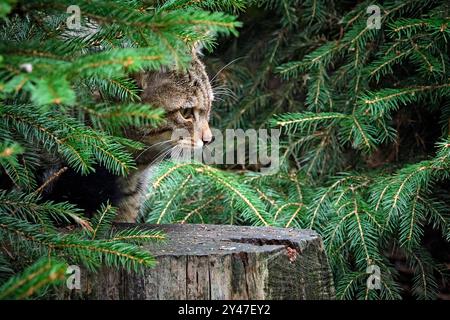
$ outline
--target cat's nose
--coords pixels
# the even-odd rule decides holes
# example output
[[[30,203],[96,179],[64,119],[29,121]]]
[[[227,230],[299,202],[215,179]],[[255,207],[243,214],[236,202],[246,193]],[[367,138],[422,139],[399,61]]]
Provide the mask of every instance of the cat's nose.
[[[203,141],[205,145],[207,145],[213,143],[215,141],[215,137],[211,135],[211,137],[207,140],[206,141],[204,137],[203,140]]]
[[[204,129],[202,133],[202,141],[203,141],[205,145],[212,143],[214,140],[215,139],[209,127],[209,126],[205,128]]]

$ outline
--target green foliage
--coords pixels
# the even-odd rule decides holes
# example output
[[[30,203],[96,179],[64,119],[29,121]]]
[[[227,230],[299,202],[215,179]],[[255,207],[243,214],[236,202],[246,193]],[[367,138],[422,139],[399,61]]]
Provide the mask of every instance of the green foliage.
[[[172,163],[168,162],[160,166],[155,174],[150,193],[155,193],[162,194],[162,197],[152,197],[145,203],[145,207],[150,208],[147,221],[153,223],[160,223],[172,221],[181,221],[188,222],[199,204],[198,202],[192,203],[191,206],[180,206],[180,200],[184,200],[191,193],[186,193],[185,190],[195,190],[195,186],[202,191],[197,195],[201,200],[200,206],[212,202],[208,194],[221,195],[212,197],[223,206],[221,214],[226,217],[238,213],[238,215],[232,219],[236,219],[257,225],[269,225],[270,219],[264,205],[254,193],[252,189],[247,186],[241,181],[241,177],[229,174],[223,171],[201,164],[179,163]],[[206,185],[209,189],[201,188]]]
[[[190,59],[192,47],[200,42],[211,47],[217,34],[236,34],[240,25],[235,16],[220,11],[240,11],[243,7],[243,1],[205,1],[201,3],[186,1],[149,2],[145,1],[77,1],[81,15],[81,29],[70,29],[66,21],[69,16],[66,12],[72,1],[0,1],[0,150],[0,299],[20,299],[50,296],[53,286],[64,282],[67,264],[77,264],[95,272],[102,265],[133,271],[139,271],[154,265],[154,258],[141,246],[146,242],[163,240],[164,236],[157,232],[140,228],[116,229],[112,224],[117,210],[107,202],[91,219],[86,218],[83,211],[68,202],[43,201],[41,194],[46,185],[70,168],[83,175],[93,172],[98,164],[116,175],[125,175],[136,166],[132,153],[144,147],[140,143],[124,138],[124,129],[131,126],[154,128],[165,119],[162,111],[140,101],[138,88],[133,77],[133,73],[145,70],[158,70],[163,67],[185,68]],[[59,162],[61,169],[45,181],[41,181],[42,172]]]
[[[449,161],[449,142],[448,135],[449,111],[448,98],[450,93],[448,47],[450,21],[447,1],[434,0],[381,1],[381,29],[373,29],[367,26],[367,8],[374,3],[368,0],[355,5],[340,1],[258,0],[241,17],[246,23],[238,39],[224,41],[206,61],[213,71],[218,100],[212,121],[218,128],[257,128],[268,126],[282,130],[281,168],[277,174],[263,175],[252,166],[228,165],[215,169],[197,164],[166,164],[156,176],[151,194],[147,202],[146,221],[154,222],[251,224],[314,229],[322,235],[334,274],[338,299],[397,299],[411,294],[418,299],[436,299],[440,284],[448,281],[448,276],[432,248],[425,242],[431,229],[448,242],[450,235],[448,195]],[[368,278],[367,267],[376,265],[381,270],[381,290],[368,290],[366,283]],[[411,290],[404,290],[401,285],[402,278],[395,266],[396,257],[400,257],[411,274]]]
[[[163,163],[155,172],[144,208],[144,221],[154,223],[215,223],[302,228],[312,228],[322,235],[333,271],[338,299],[396,299],[404,295],[394,256],[401,256],[412,274],[410,294],[419,299],[436,299],[441,282],[449,281],[445,271],[425,242],[427,232],[431,229],[448,242],[450,238],[448,194],[450,155],[450,142],[448,137],[450,80],[448,76],[449,5],[443,0],[381,0],[381,29],[368,28],[366,8],[373,2],[365,0],[356,5],[346,1],[299,0],[141,1],[78,1],[81,11],[82,30],[68,30],[66,9],[72,1],[1,1],[0,68],[0,226],[0,298],[24,298],[46,293],[50,285],[61,281],[66,263],[80,264],[95,271],[101,264],[133,270],[154,264],[151,255],[139,248],[145,242],[164,238],[160,233],[138,229],[115,230],[112,224],[116,210],[107,202],[90,221],[73,204],[42,201],[36,173],[43,165],[42,156],[55,158],[81,174],[92,172],[98,163],[116,175],[125,175],[135,166],[131,152],[143,146],[122,136],[122,128],[129,126],[155,127],[163,120],[163,112],[139,101],[139,91],[133,79],[134,72],[172,66],[183,70],[189,61],[191,48],[200,42],[211,51],[216,45],[216,35],[237,35],[238,19],[246,22],[239,36],[220,40],[219,50],[205,58],[211,72],[216,96],[212,122],[218,128],[280,128],[282,133],[281,167],[278,173],[262,175],[257,166],[233,165],[214,167],[196,163]],[[381,290],[369,290],[367,267],[376,265],[381,271]],[[80,226],[69,232],[58,227],[68,221]]]
[[[54,259],[42,258],[26,269],[20,274],[14,277],[12,277],[0,287],[0,299],[23,299],[35,295],[44,289],[49,283],[56,284],[61,283],[65,277],[65,273],[67,268],[65,264]]]

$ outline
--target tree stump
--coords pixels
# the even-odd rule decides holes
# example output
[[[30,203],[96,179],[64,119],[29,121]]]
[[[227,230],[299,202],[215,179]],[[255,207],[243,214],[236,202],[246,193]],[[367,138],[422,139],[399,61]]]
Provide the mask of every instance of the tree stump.
[[[267,227],[248,227],[217,225],[189,225],[144,225],[146,227],[163,231],[168,239],[165,243],[150,244],[145,246],[157,259],[157,266],[147,270],[142,274],[113,270],[106,268],[95,274],[91,274],[82,280],[81,297],[91,299],[168,299],[172,300],[185,299],[224,299],[228,300],[243,299],[291,299],[295,300],[318,299],[334,299],[334,290],[332,277],[321,239],[317,233],[309,230],[287,229]],[[128,224],[119,224],[118,228],[128,227]]]

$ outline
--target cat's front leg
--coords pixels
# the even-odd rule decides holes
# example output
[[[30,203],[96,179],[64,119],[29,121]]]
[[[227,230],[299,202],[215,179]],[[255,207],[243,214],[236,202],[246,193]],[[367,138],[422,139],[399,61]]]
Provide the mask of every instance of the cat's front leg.
[[[126,177],[119,177],[117,183],[120,190],[120,197],[116,205],[118,209],[118,213],[115,219],[115,222],[135,223],[137,220],[145,194],[145,187],[143,184],[143,180],[142,178],[143,174],[143,170],[137,170]]]

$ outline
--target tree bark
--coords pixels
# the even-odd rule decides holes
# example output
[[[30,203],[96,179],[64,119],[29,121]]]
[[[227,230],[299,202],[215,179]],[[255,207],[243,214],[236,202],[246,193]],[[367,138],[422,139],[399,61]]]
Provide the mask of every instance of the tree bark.
[[[334,299],[333,280],[321,238],[314,232],[309,230],[287,229],[267,227],[251,227],[207,225],[145,225],[145,227],[162,230],[168,239],[165,243],[145,245],[158,261],[157,266],[139,274],[105,268],[99,272],[83,278],[81,292],[67,294],[67,288],[64,298],[107,299],[229,299],[292,299],[296,300],[317,299]],[[118,228],[133,226],[128,224],[119,224]]]

